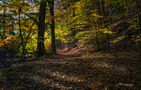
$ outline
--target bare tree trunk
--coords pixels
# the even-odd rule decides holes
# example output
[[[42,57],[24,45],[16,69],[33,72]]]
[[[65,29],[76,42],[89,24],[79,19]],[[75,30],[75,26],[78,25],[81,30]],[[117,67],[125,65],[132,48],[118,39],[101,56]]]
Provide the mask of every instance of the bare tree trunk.
[[[19,21],[18,22],[20,34],[21,42],[22,49],[21,56],[21,61],[24,62],[25,60],[25,50],[24,39],[22,34],[21,23],[21,8],[19,8],[19,13],[18,14],[19,18],[18,19]]]
[[[44,41],[45,27],[45,22],[46,8],[46,0],[41,0],[39,12],[39,16],[38,21],[39,19],[38,27],[39,31],[38,29],[38,38],[37,45],[37,49],[36,53],[39,57],[45,54],[45,50]]]
[[[139,34],[141,34],[141,5],[140,0],[136,0],[136,4],[138,17],[139,23]],[[141,44],[138,45],[140,45],[139,48],[140,50],[141,51]],[[141,54],[141,52],[140,51],[140,54]],[[140,43],[141,43],[141,42],[140,41]]]
[[[141,36],[141,11],[139,11],[139,33]],[[139,47],[140,51],[140,55],[141,54],[141,41],[139,45],[140,45]],[[141,9],[141,6],[140,7]]]
[[[55,26],[54,13],[54,0],[48,0],[49,7],[51,19],[51,25],[50,23],[51,33],[51,37],[52,41],[51,39],[52,49],[52,54],[57,54],[56,50],[56,46],[55,35]]]

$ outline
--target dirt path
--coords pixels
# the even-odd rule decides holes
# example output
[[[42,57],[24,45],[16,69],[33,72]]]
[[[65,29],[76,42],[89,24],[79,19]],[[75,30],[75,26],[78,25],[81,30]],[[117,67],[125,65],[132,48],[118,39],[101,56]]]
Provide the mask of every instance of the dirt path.
[[[141,77],[140,79],[141,73],[141,62],[140,60],[120,59],[105,59],[88,58],[76,57],[72,57],[72,55],[63,55],[59,56],[56,56],[56,58],[46,58],[44,57],[39,59],[35,61],[24,63],[26,64],[14,66],[7,70],[5,74],[5,78],[4,82],[1,83],[1,87],[5,90],[118,90],[140,90],[141,88]]]

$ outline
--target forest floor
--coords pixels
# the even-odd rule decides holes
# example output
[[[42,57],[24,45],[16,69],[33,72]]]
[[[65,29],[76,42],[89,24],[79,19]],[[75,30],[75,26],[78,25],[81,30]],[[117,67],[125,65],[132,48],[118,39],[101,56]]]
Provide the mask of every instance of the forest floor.
[[[111,52],[94,52],[82,50],[74,49],[69,51],[61,50],[58,51],[59,55],[54,56],[54,58],[49,58],[45,56],[37,59],[34,61],[30,61],[23,64],[13,65],[9,68],[2,68],[0,72],[0,90],[141,90],[141,64],[140,55],[135,51],[120,51],[115,53]]]

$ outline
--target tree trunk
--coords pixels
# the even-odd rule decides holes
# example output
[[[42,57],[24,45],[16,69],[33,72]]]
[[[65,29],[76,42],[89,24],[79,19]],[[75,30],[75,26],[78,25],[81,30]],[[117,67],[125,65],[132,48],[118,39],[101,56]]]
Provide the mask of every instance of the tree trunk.
[[[39,31],[38,29],[38,37],[37,46],[37,50],[36,53],[38,57],[39,55],[39,57],[45,54],[45,50],[44,41],[45,27],[45,22],[46,8],[46,0],[41,0],[39,12],[39,16],[38,21],[39,19],[38,27]]]
[[[139,19],[139,28],[141,34],[141,5],[140,0],[136,0],[136,4],[137,12]]]
[[[2,40],[6,39],[5,38],[6,30],[6,7],[4,5],[3,16],[3,32],[1,38],[2,36]]]
[[[138,16],[139,24],[139,34],[141,34],[141,7],[140,0],[136,0],[136,4]],[[141,42],[140,42],[139,46],[140,44],[139,48],[140,50],[141,51]],[[140,55],[141,53],[141,52],[140,52]]]
[[[20,34],[21,42],[22,49],[21,56],[21,62],[25,62],[25,50],[24,39],[22,34],[21,23],[21,8],[19,8],[19,14],[18,12],[19,18],[18,19],[19,21],[18,22]]]
[[[139,29],[141,35],[141,13],[139,16]]]
[[[141,36],[141,12],[139,12],[139,33]],[[139,46],[140,44],[139,48],[140,50],[140,55],[141,53],[141,41],[140,43]]]
[[[48,0],[49,8],[51,18],[51,22],[50,26],[51,30],[51,38],[52,40],[51,39],[52,49],[52,54],[56,54],[56,47],[55,34],[55,26],[54,13],[54,0]]]

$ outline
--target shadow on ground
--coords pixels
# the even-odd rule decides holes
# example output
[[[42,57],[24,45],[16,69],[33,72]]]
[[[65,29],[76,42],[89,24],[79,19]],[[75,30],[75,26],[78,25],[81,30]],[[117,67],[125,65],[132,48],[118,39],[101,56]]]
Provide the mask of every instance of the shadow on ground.
[[[22,65],[13,66],[12,68],[6,70],[4,75],[5,77],[3,81],[2,83],[1,81],[1,87],[5,90],[140,90],[141,88],[141,77],[140,79],[141,73],[141,61],[139,60],[134,61],[136,60],[119,59],[121,60],[113,59],[106,59],[98,59],[96,60],[92,58],[65,58],[61,59],[51,59],[35,61],[29,62]]]

